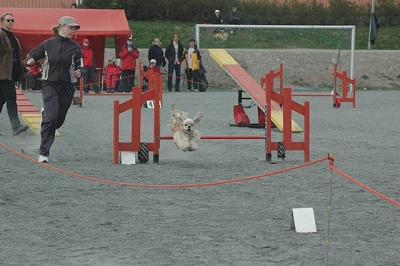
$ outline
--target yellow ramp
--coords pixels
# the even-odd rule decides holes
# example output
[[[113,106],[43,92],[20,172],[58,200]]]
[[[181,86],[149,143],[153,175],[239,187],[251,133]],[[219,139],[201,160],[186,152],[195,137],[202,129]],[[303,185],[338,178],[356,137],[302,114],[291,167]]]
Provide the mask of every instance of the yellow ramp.
[[[222,49],[209,49],[210,56],[222,67],[224,68],[224,65],[239,65],[239,64],[226,50]]]
[[[35,134],[36,135],[40,135],[42,117],[40,113],[33,113],[31,114],[25,113],[20,115],[23,120]],[[55,136],[60,136],[59,132],[57,130]]]
[[[209,49],[210,56],[227,72],[244,91],[246,91],[262,110],[264,110],[266,102],[265,95],[265,91],[258,82],[254,80],[248,72],[242,68],[238,62],[224,49]],[[283,131],[283,111],[279,104],[275,102],[271,102],[271,118],[272,122],[276,125],[279,130]],[[292,119],[292,132],[303,132],[302,128]]]

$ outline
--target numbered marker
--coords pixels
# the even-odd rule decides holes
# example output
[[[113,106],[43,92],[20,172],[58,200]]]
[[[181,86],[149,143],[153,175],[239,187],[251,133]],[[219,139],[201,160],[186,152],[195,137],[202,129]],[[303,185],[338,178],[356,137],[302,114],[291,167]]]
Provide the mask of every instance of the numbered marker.
[[[154,101],[150,100],[148,101],[147,102],[147,108],[154,108]]]

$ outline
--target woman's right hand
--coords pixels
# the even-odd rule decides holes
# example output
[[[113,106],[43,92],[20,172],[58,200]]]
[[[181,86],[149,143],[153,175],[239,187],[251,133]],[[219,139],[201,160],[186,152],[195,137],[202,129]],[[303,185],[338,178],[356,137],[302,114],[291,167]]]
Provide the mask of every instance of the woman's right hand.
[[[30,59],[26,61],[26,65],[29,66],[31,66],[35,64],[35,60],[32,58],[30,58]]]

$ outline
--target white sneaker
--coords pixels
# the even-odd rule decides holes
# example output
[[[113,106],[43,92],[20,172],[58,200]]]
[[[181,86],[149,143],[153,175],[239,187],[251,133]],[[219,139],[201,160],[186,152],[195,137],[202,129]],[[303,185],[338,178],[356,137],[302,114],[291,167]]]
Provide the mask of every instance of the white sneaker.
[[[48,156],[39,155],[38,162],[43,163],[48,163],[49,161],[49,160]]]

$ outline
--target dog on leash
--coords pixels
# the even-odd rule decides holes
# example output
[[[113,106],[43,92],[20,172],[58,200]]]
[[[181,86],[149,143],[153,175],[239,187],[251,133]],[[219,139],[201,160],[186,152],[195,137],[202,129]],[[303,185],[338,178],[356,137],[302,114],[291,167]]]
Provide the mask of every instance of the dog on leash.
[[[184,112],[177,110],[174,103],[172,103],[172,115],[170,119],[169,127],[173,133],[173,138],[174,142],[178,148],[183,151],[194,151],[198,149],[197,141],[200,139],[200,135],[199,131],[194,128],[203,118],[203,112],[199,111],[196,116],[192,119],[188,117],[186,112]]]

